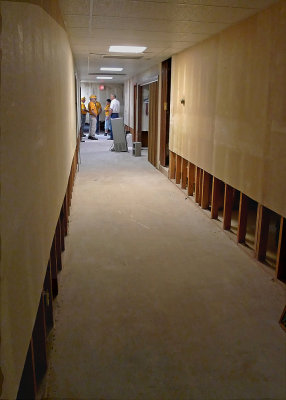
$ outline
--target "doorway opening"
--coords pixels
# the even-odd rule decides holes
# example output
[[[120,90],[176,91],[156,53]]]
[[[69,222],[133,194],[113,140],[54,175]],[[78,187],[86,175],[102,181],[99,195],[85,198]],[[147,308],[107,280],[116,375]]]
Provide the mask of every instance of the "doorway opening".
[[[135,113],[134,115],[134,120],[137,120],[136,141],[141,142],[143,148],[148,148],[148,161],[157,168],[158,155],[157,157],[158,141],[158,76],[149,82],[138,84],[136,90],[134,86],[134,94],[137,93],[137,98],[134,96],[134,108],[137,101],[137,119]]]
[[[161,118],[160,141],[160,165],[165,167],[169,167],[169,137],[170,115],[170,103],[171,81],[171,58],[170,58],[162,62],[162,68],[161,75],[162,79],[161,92]]]

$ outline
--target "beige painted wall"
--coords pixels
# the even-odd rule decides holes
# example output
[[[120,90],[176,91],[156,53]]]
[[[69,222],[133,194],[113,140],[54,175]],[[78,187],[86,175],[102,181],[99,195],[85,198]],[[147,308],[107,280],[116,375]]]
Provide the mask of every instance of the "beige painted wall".
[[[173,57],[172,62],[171,111],[170,132],[170,149],[271,209],[286,217],[286,39],[286,1],[282,0],[270,8],[228,29],[208,40]],[[185,98],[185,106],[180,103],[181,98]]]
[[[14,398],[16,395],[37,310],[55,228],[66,189],[72,158],[75,150],[76,140],[75,85],[72,53],[65,30],[45,11],[37,5],[18,2],[1,1],[2,25],[1,110],[1,265],[1,351],[4,380],[2,398]]]

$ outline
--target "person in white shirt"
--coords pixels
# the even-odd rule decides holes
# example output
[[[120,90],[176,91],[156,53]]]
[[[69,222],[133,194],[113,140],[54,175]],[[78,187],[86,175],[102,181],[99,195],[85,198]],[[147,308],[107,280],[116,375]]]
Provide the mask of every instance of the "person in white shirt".
[[[120,102],[116,99],[116,95],[115,94],[111,94],[110,99],[111,97],[110,112],[110,117],[111,119],[118,118],[119,116],[120,106]],[[113,137],[112,126],[111,124],[110,138],[107,140],[113,140]]]

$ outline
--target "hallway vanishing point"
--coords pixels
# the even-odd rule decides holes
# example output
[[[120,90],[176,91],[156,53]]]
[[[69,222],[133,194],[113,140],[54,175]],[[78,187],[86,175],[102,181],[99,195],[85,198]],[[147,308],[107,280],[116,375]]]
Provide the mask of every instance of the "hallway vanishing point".
[[[146,151],[139,157],[133,157],[131,153],[116,153],[108,151],[111,144],[102,137],[96,142],[87,141],[81,144],[81,162],[74,186],[69,228],[63,260],[59,293],[56,303],[56,322],[53,337],[45,398],[52,399],[140,400],[285,399],[286,354],[285,335],[278,322],[285,300],[285,292],[282,284],[272,279],[265,269],[241,249],[215,222],[211,220],[181,191],[147,161]]]

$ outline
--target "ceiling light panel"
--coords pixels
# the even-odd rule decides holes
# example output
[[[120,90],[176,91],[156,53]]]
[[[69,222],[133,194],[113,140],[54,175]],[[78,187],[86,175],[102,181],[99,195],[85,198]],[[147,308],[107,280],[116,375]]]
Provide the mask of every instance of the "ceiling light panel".
[[[146,47],[138,46],[110,46],[109,48],[109,52],[126,53],[141,53],[146,50]]]
[[[103,55],[102,58],[108,59],[112,59],[129,60],[136,60],[141,59],[143,58],[142,54],[141,56],[123,55],[119,55],[113,54],[115,55]]]
[[[113,72],[118,71],[122,71],[123,69],[124,68],[114,67],[101,67],[100,70],[103,71],[115,71]]]
[[[113,77],[107,76],[97,76],[96,79],[100,79],[109,80],[113,79]]]

